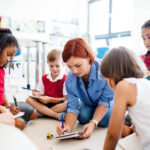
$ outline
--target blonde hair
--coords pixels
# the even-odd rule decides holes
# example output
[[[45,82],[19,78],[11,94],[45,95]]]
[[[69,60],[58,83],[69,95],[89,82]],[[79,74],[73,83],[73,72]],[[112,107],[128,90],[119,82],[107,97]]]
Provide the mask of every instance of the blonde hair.
[[[48,53],[47,58],[47,62],[52,62],[58,60],[62,60],[62,52],[58,49],[53,49]]]
[[[119,81],[120,81],[125,78],[133,77],[138,78],[143,78],[146,72],[146,68],[144,64],[140,58],[134,53],[130,50],[124,47],[117,47],[119,48],[114,48],[107,53],[104,57],[101,64],[100,69],[103,76],[109,78],[114,79],[116,85]]]

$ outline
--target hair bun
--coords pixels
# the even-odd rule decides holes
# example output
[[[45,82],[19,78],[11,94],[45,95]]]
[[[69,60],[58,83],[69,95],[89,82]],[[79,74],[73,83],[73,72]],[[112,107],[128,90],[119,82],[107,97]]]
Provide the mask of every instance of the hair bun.
[[[7,28],[0,28],[0,34],[7,33],[12,34],[11,30]]]

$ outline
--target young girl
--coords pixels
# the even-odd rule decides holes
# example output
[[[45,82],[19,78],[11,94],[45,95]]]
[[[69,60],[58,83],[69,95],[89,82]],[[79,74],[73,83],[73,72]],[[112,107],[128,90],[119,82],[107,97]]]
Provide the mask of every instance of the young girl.
[[[141,56],[142,59],[146,65],[148,71],[147,75],[150,76],[150,20],[146,21],[142,26],[141,31],[144,44],[147,49],[147,53]],[[150,80],[150,77],[149,78]]]
[[[68,133],[71,132],[71,131],[75,124],[78,118],[80,124],[84,124],[83,130],[84,134],[78,138],[87,138],[91,136],[93,131],[96,126],[103,127],[107,127],[109,122],[109,120],[113,105],[113,93],[102,76],[99,72],[99,64],[95,59],[94,54],[91,49],[90,47],[83,39],[79,38],[75,38],[68,41],[65,45],[63,52],[63,60],[64,60],[71,71],[68,74],[66,79],[67,101],[67,113],[66,120],[64,126],[64,131]],[[63,134],[62,124],[58,124],[57,129],[58,134]]]
[[[19,118],[15,119],[15,126],[19,128],[20,129],[24,129],[25,125],[25,123],[31,119],[37,118],[36,117],[36,111],[34,111],[33,107],[32,107],[26,103],[22,102],[18,102],[18,106],[11,105],[9,104],[7,99],[4,93],[4,80],[5,72],[4,68],[5,68],[7,64],[10,60],[16,53],[18,48],[18,43],[16,39],[13,35],[9,29],[4,29],[0,28],[0,105],[2,105],[7,108],[10,109],[10,112],[15,115],[21,111],[25,112],[25,115],[21,118]]]
[[[143,55],[141,55],[141,57],[147,68],[147,77],[146,77],[149,81],[150,79],[150,20],[146,21],[142,26],[141,29],[141,33],[144,44],[147,49],[147,53]],[[128,136],[129,134],[133,133],[134,128],[132,127],[134,127],[131,122],[131,120],[128,114],[125,119],[125,125],[123,127],[122,133],[122,137]]]
[[[39,82],[37,88],[40,92],[41,93],[37,93],[36,90],[33,90],[33,96],[38,96],[40,97],[39,101],[35,99],[30,97],[27,99],[27,103],[28,103],[35,108],[38,112],[38,116],[42,117],[43,115],[55,118],[59,120],[61,120],[61,114],[65,115],[65,113],[62,113],[65,111],[66,107],[66,98],[65,81],[66,76],[67,75],[63,74],[63,67],[62,54],[60,50],[54,49],[49,52],[47,58],[47,62],[49,67],[50,73],[43,76],[42,75],[42,79]]]
[[[105,79],[109,85],[113,90],[115,94],[114,97],[114,105],[109,125],[106,137],[104,146],[104,150],[114,150],[120,137],[124,121],[124,117],[127,109],[131,118],[136,130],[137,134],[139,135],[140,141],[144,149],[145,150],[149,150],[150,148],[150,112],[150,103],[149,96],[150,86],[150,82],[146,79],[144,77],[146,70],[141,60],[133,53],[129,50],[123,47],[118,47],[120,48],[115,48],[109,51],[103,59],[101,65],[101,72]]]

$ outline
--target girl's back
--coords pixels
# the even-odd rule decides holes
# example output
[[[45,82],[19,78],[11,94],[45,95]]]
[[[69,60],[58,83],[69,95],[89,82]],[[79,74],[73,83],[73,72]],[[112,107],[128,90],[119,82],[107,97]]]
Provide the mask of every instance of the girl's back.
[[[136,84],[137,91],[136,104],[134,106],[130,107],[128,107],[128,111],[131,118],[136,128],[136,132],[137,132],[140,138],[141,143],[145,150],[150,150],[150,81],[146,79],[142,78],[126,78],[125,80],[129,82],[130,83]]]

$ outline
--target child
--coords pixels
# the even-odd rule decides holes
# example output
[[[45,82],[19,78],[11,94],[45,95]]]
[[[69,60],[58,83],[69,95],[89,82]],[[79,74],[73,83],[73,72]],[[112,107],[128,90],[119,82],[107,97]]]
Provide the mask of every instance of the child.
[[[16,39],[13,35],[9,29],[4,29],[0,28],[0,105],[2,105],[10,110],[10,112],[14,115],[18,114],[21,111],[25,112],[25,115],[21,118],[19,118],[15,119],[15,126],[19,128],[20,129],[24,129],[25,125],[25,123],[31,119],[37,118],[36,117],[36,112],[31,106],[26,103],[22,102],[18,102],[18,106],[11,105],[9,104],[7,99],[4,93],[4,80],[5,72],[4,68],[5,68],[7,64],[10,60],[16,53],[18,48],[18,43]]]
[[[141,57],[147,68],[147,77],[146,77],[149,81],[150,79],[150,20],[147,21],[143,24],[141,28],[141,32],[144,44],[147,49],[147,53],[143,55],[141,55]],[[125,119],[125,123],[123,127],[122,133],[122,137],[125,137],[132,133],[133,133],[133,129],[134,129],[132,124],[131,121],[130,117],[127,114],[127,117]]]
[[[48,74],[43,75],[41,80],[39,82],[37,88],[40,92],[41,93],[36,92],[36,90],[33,90],[32,92],[33,96],[40,96],[40,97],[39,101],[35,99],[30,97],[27,99],[27,103],[28,103],[32,106],[39,112],[38,115],[39,116],[47,116],[55,118],[59,120],[61,120],[61,114],[65,115],[65,113],[61,113],[65,111],[67,102],[66,101],[66,97],[65,84],[64,86],[66,75],[62,73],[64,72],[62,71],[63,67],[62,56],[61,51],[54,49],[49,52],[47,58],[47,62],[49,67],[50,73]]]
[[[141,31],[144,44],[147,49],[147,53],[141,56],[142,59],[146,65],[148,71],[147,75],[150,76],[150,20],[146,21],[142,26]]]
[[[130,51],[127,49],[123,47],[118,47],[120,48],[115,48],[109,51],[103,59],[101,65],[101,72],[105,79],[109,85],[113,90],[115,94],[114,97],[114,105],[109,124],[104,146],[104,150],[114,150],[120,137],[124,121],[124,116],[127,109],[133,123],[135,126],[136,131],[139,136],[140,141],[142,146],[143,146],[144,150],[149,150],[150,148],[150,119],[149,121],[150,115],[150,103],[149,99],[150,83],[147,79],[143,78],[146,73],[144,66],[141,60],[134,54]]]

